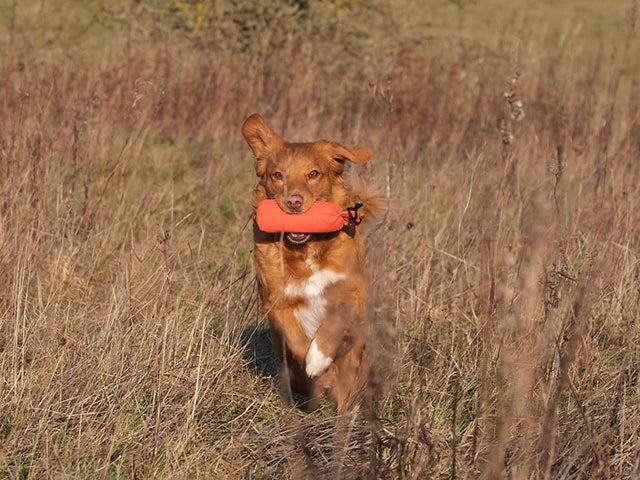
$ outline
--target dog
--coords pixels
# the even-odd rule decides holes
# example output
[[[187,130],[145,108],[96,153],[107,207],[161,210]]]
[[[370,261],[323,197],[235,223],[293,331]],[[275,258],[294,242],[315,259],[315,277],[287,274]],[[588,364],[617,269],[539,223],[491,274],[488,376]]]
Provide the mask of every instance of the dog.
[[[336,402],[338,413],[346,412],[367,380],[370,370],[366,347],[370,328],[367,313],[368,280],[365,265],[365,245],[357,226],[348,224],[341,231],[321,234],[299,233],[270,234],[261,231],[254,221],[255,267],[264,309],[269,320],[273,348],[281,363],[280,376],[281,393],[289,402],[293,402],[291,391],[308,395],[308,410],[314,410],[327,395]],[[374,154],[369,148],[341,145],[335,142],[289,143],[271,130],[259,114],[253,114],[243,123],[242,132],[255,158],[255,170],[259,180],[253,192],[252,206],[255,212],[261,200],[275,199],[282,210],[288,213],[304,213],[316,201],[332,202],[343,210],[361,200],[364,205],[364,219],[374,218],[384,209],[375,191],[355,191],[343,178],[345,163],[366,164]]]

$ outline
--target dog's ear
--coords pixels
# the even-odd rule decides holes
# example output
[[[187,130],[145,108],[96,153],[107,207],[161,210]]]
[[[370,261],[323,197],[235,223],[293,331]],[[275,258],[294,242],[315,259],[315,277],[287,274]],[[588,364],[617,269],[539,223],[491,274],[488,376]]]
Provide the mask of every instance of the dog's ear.
[[[259,114],[252,114],[244,123],[242,129],[242,133],[250,147],[256,159],[256,172],[257,176],[262,177],[266,172],[266,160],[275,153],[283,148],[284,142],[280,136],[271,130]]]
[[[372,158],[373,154],[372,150],[366,147],[352,146],[343,146],[334,142],[324,142],[325,147],[328,151],[333,163],[334,170],[338,173],[342,173],[344,169],[344,164],[346,160],[361,165],[367,163]]]

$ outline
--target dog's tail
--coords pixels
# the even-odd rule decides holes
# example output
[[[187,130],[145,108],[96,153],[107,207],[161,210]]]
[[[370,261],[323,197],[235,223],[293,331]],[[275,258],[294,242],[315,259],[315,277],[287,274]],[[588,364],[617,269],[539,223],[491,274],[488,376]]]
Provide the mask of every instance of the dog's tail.
[[[372,188],[356,188],[353,192],[353,197],[356,202],[361,202],[363,206],[361,211],[362,223],[370,223],[381,220],[388,209],[386,198],[384,196],[379,190]]]

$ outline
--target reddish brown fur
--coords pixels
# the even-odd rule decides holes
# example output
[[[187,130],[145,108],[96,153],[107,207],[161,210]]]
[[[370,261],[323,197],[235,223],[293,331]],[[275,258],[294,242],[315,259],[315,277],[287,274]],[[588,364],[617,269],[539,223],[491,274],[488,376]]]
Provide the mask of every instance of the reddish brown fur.
[[[368,320],[366,315],[367,285],[364,244],[357,228],[347,228],[333,234],[315,234],[304,244],[298,245],[288,242],[281,234],[268,234],[260,231],[254,225],[255,263],[265,309],[271,324],[272,339],[275,351],[289,366],[283,377],[294,390],[309,394],[312,407],[327,392],[337,401],[339,413],[347,409],[366,380],[369,370],[366,354],[366,343],[368,332]],[[366,163],[372,156],[371,150],[359,147],[344,147],[336,143],[323,141],[311,143],[288,143],[271,131],[259,115],[254,114],[245,121],[242,131],[256,158],[256,173],[261,178],[253,193],[254,211],[260,201],[274,197],[284,211],[288,210],[286,200],[290,195],[300,195],[304,199],[301,211],[305,211],[317,200],[332,202],[342,209],[355,204],[355,194],[342,177],[345,160],[360,164]],[[314,337],[320,353],[334,360],[324,373],[312,379],[305,372],[305,359],[311,343],[296,317],[296,309],[310,307],[303,296],[286,296],[283,291],[287,285],[304,285],[314,273],[313,267],[317,271],[330,270],[344,277],[324,289],[325,309]],[[368,204],[377,205],[372,198],[367,198],[365,216],[376,212],[367,211]]]

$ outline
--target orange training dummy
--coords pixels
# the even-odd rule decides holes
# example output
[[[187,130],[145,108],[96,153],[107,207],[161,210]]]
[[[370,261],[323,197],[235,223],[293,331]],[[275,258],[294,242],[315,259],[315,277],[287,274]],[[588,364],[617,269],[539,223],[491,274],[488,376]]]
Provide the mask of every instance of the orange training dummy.
[[[295,233],[326,233],[339,231],[346,225],[350,223],[357,225],[361,222],[357,210],[363,205],[359,203],[353,208],[349,208],[345,211],[341,211],[337,205],[327,202],[316,201],[305,213],[285,213],[274,199],[260,201],[256,214],[256,219],[259,229],[268,233],[278,233],[282,232]]]

